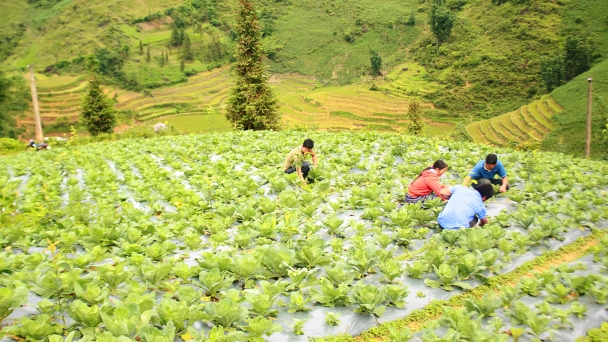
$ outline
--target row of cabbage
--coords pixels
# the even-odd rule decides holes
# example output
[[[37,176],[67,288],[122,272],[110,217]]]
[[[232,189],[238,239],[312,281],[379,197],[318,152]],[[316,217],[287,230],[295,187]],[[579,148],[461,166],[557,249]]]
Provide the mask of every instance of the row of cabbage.
[[[550,157],[505,150],[498,153],[517,186],[507,195],[518,204],[509,212],[496,213],[490,226],[459,232],[439,232],[435,219],[442,206],[438,200],[429,202],[426,209],[416,206],[396,207],[410,180],[435,159],[444,158],[451,166],[445,182],[458,183],[471,166],[489,152],[489,147],[437,141],[374,133],[313,133],[321,166],[314,171],[318,181],[310,186],[300,187],[295,176],[284,175],[280,168],[284,155],[305,136],[292,132],[248,132],[220,135],[186,136],[147,140],[133,140],[13,156],[0,169],[2,212],[2,273],[4,317],[26,301],[30,310],[18,309],[2,322],[15,324],[2,332],[19,338],[42,339],[73,332],[72,336],[86,340],[112,340],[138,337],[145,340],[202,339],[260,340],[265,334],[268,339],[285,340],[294,334],[317,336],[344,331],[360,315],[382,316],[388,306],[392,318],[411,313],[414,298],[447,298],[455,287],[469,289],[543,251],[560,247],[559,240],[602,226],[608,214],[605,197],[608,170],[605,165],[554,154]],[[506,202],[503,194],[487,206],[499,210]],[[327,328],[319,332],[316,312],[322,312]],[[426,285],[413,291],[418,278]]]

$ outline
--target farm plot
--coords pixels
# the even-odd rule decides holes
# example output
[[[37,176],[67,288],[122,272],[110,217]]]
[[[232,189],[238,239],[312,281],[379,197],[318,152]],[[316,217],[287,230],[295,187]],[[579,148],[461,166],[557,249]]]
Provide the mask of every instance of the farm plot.
[[[369,84],[358,84],[345,86],[321,87],[319,82],[313,77],[295,74],[272,75],[269,82],[276,94],[279,104],[279,109],[285,123],[291,125],[313,125],[322,130],[379,130],[396,132],[403,130],[408,121],[406,117],[407,109],[410,100],[408,96],[369,90]],[[130,111],[138,121],[166,120],[168,116],[179,114],[206,115],[210,108],[217,114],[223,114],[226,100],[233,82],[229,67],[225,66],[190,77],[187,82],[154,89],[145,94],[106,87],[105,92],[111,97],[116,97],[115,109],[122,111]],[[83,77],[63,76],[48,78],[39,77],[39,88],[40,110],[44,124],[61,123],[75,123],[80,115],[82,99],[85,93],[87,82]],[[428,119],[430,135],[445,135],[455,128],[455,124],[438,122]],[[33,131],[34,123],[32,112],[30,109],[19,123],[29,131]],[[415,82],[404,74],[395,76],[402,82]],[[351,114],[337,118],[331,115],[332,111]],[[431,104],[423,103],[423,108],[432,108]],[[392,122],[387,124],[387,118]]]
[[[538,100],[523,106],[517,110],[494,118],[472,123],[467,126],[467,130],[475,142],[482,143],[489,143],[496,146],[503,146],[514,144],[533,139],[539,142],[543,140],[545,136],[551,132],[555,127],[550,118],[557,112],[561,112],[561,107],[552,99],[547,95]]]
[[[518,281],[528,262],[543,268],[564,249],[582,252],[600,238],[602,247],[606,240],[608,167],[602,163],[547,153],[538,165],[538,155],[480,145],[455,143],[378,133],[310,133],[321,163],[313,172],[317,181],[309,186],[300,187],[294,175],[285,175],[279,168],[286,154],[305,137],[299,132],[244,132],[236,133],[177,136],[146,140],[130,140],[10,156],[0,167],[2,273],[0,273],[3,333],[9,338],[58,341],[67,338],[108,341],[133,339],[152,341],[194,340],[305,341],[311,338],[346,341],[354,334],[365,340],[407,332],[400,320],[420,317],[418,310],[427,310],[435,320],[438,306],[476,297],[484,289]],[[498,152],[515,186],[508,192],[487,203],[491,225],[462,231],[440,232],[435,219],[443,204],[436,200],[427,202],[425,209],[417,205],[398,207],[397,200],[403,197],[408,183],[436,159],[443,158],[451,165],[444,183],[458,184],[469,169],[489,152]],[[484,328],[491,340],[506,340],[505,329],[525,327],[524,337],[542,336],[544,327],[527,319],[492,321],[493,330]],[[446,321],[452,312],[447,309],[439,322],[427,324],[425,334],[442,334],[438,327],[463,335],[471,329]],[[605,278],[589,278],[589,290],[580,297],[602,298]],[[543,313],[543,321],[558,324],[564,314],[553,309],[551,315]],[[564,325],[555,331],[581,335],[585,331]],[[550,282],[540,275],[548,295],[555,295]],[[525,317],[538,313],[515,303]],[[599,327],[599,322],[588,322],[584,329]],[[580,313],[582,308],[570,308],[571,312]]]

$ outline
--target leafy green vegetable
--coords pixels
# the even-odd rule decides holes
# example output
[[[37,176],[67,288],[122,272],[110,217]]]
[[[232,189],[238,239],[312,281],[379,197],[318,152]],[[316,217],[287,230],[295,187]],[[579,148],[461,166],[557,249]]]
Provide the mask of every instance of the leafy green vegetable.
[[[403,308],[407,303],[404,299],[409,295],[409,291],[407,286],[393,285],[388,285],[383,287],[383,291],[386,297],[389,306],[395,306],[398,308]]]
[[[176,329],[172,322],[169,322],[162,330],[155,327],[149,326],[143,328],[140,335],[142,336],[145,342],[171,342],[175,339]]]
[[[235,323],[242,321],[247,317],[248,310],[229,298],[223,298],[217,302],[211,302],[205,303],[204,309],[205,316],[204,318],[212,322],[225,328],[231,327]]]
[[[252,315],[257,315],[265,317],[275,317],[279,314],[277,310],[271,308],[275,303],[275,297],[273,297],[268,294],[260,294],[257,290],[255,291],[247,292],[245,296],[247,302],[251,305],[251,309],[248,311]]]
[[[435,280],[428,278],[424,279],[425,284],[430,287],[435,288],[441,287],[446,290],[449,291],[453,290],[453,286],[457,286],[465,289],[472,290],[472,285],[462,282],[455,281],[458,276],[458,269],[450,267],[448,264],[442,264],[439,268],[434,265],[433,266],[434,271],[439,280]]]
[[[21,305],[26,303],[28,291],[27,287],[22,284],[18,282],[13,285],[16,287],[6,287],[0,288],[0,319],[4,318],[12,313],[14,308],[20,307]]]
[[[348,256],[347,264],[361,275],[363,275],[366,273],[374,266],[378,263],[377,250],[376,246],[370,244],[366,244],[363,248],[357,249],[350,249]]]
[[[406,265],[406,270],[409,276],[419,279],[422,278],[423,275],[429,271],[429,264],[424,261],[420,260]]]
[[[382,303],[386,300],[386,295],[383,290],[373,285],[364,285],[360,280],[353,288],[352,296],[351,298],[354,303],[360,305],[355,310],[356,313],[365,314],[373,314],[379,317],[383,314],[386,308]],[[394,295],[398,296],[398,291],[394,291]]]
[[[342,315],[340,313],[328,312],[327,312],[325,316],[325,322],[329,325],[334,326],[338,326],[340,323],[339,317]]]
[[[348,269],[346,263],[336,263],[334,267],[326,268],[327,278],[328,279],[337,286],[343,283],[345,284],[349,284],[354,280],[355,274]]]
[[[199,274],[199,281],[206,295],[216,297],[218,292],[225,289],[229,288],[234,280],[233,278],[223,275],[218,268],[214,268],[209,271],[201,271]]]
[[[291,325],[293,329],[293,333],[296,335],[304,335],[303,328],[304,325],[308,319],[300,319],[292,318],[292,320],[293,324],[289,324]]]
[[[13,335],[24,339],[43,340],[48,336],[54,334],[58,334],[62,332],[62,327],[52,321],[49,315],[43,314],[32,319],[24,317],[19,320],[19,325],[15,325],[5,328],[6,334]]]
[[[99,312],[99,307],[95,304],[89,307],[89,306],[80,300],[76,299],[69,305],[68,312],[69,316],[86,327],[95,327],[101,323],[101,318]]]
[[[572,299],[569,296],[573,290],[569,287],[568,287],[561,283],[559,283],[554,286],[552,285],[547,285],[545,288],[549,296],[545,299],[549,302],[555,303],[556,302],[562,304],[566,303]]]
[[[521,289],[527,294],[534,297],[538,296],[542,290],[542,284],[543,284],[541,279],[533,277],[526,277],[521,280]]]
[[[502,304],[501,298],[497,297],[493,297],[487,293],[481,298],[477,299],[473,298],[469,298],[465,299],[463,303],[465,308],[469,312],[475,312],[479,314],[479,317],[490,317],[495,315],[494,313]]]
[[[269,336],[274,333],[282,331],[281,326],[272,322],[272,320],[265,318],[261,316],[256,317],[247,319],[247,326],[242,327],[244,331],[249,332],[249,341],[257,341],[261,342],[265,340],[260,336],[264,335]]]
[[[101,317],[106,330],[116,337],[122,336],[133,337],[139,334],[144,327],[148,326],[150,319],[153,314],[153,310],[149,310],[140,313],[138,305],[131,304],[126,307],[121,307],[114,309],[107,307],[101,308],[100,313]]]
[[[330,307],[341,306],[346,306],[350,304],[351,300],[348,295],[350,289],[347,284],[340,284],[336,287],[334,287],[334,284],[330,281],[326,279],[321,281],[318,290],[314,289],[311,291],[311,295],[312,299],[320,303],[324,306]]]
[[[312,300],[312,298],[306,297],[308,298],[304,298],[300,292],[293,292],[290,296],[290,302],[288,312],[290,313],[294,313],[300,311],[310,311],[310,308],[306,307],[306,304]]]
[[[380,271],[381,271],[385,278],[382,280],[389,282],[393,282],[397,278],[402,276],[403,272],[403,267],[399,261],[393,259],[389,259],[389,260],[381,262],[379,266]]]

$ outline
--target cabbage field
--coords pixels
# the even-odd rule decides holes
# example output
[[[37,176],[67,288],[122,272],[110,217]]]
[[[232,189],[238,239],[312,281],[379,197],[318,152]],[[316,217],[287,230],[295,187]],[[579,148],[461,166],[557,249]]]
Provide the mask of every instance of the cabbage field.
[[[0,313],[3,341],[312,341],[573,341],[607,320],[608,283],[608,164],[558,154],[516,151],[481,145],[372,132],[348,133],[286,131],[209,134],[120,141],[26,153],[0,158]],[[450,166],[441,183],[459,185],[472,166],[491,152],[497,153],[510,176],[511,190],[486,202],[490,224],[480,228],[441,232],[435,220],[443,205],[439,200],[398,207],[410,182],[436,159],[444,159]],[[302,187],[295,174],[285,175],[281,168],[286,154],[306,138],[313,138],[320,165],[311,172],[316,182]]]

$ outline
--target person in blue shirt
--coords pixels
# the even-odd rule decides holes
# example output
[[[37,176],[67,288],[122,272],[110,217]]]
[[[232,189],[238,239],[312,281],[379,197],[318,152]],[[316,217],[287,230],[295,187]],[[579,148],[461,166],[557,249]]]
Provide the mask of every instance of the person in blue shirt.
[[[442,211],[438,216],[438,223],[442,229],[451,230],[455,230],[463,228],[471,228],[478,224],[482,226],[488,223],[484,202],[494,195],[494,189],[491,183],[484,183],[473,189],[460,185],[455,186],[450,188],[451,195],[446,205]]]
[[[497,158],[496,154],[488,154],[485,160],[482,160],[477,163],[470,172],[468,176],[464,178],[462,185],[467,186],[471,179],[475,180],[471,187],[475,188],[485,183],[491,184],[500,185],[499,193],[505,192],[510,188],[507,173],[503,165]],[[494,179],[495,175],[499,175],[500,179]]]

